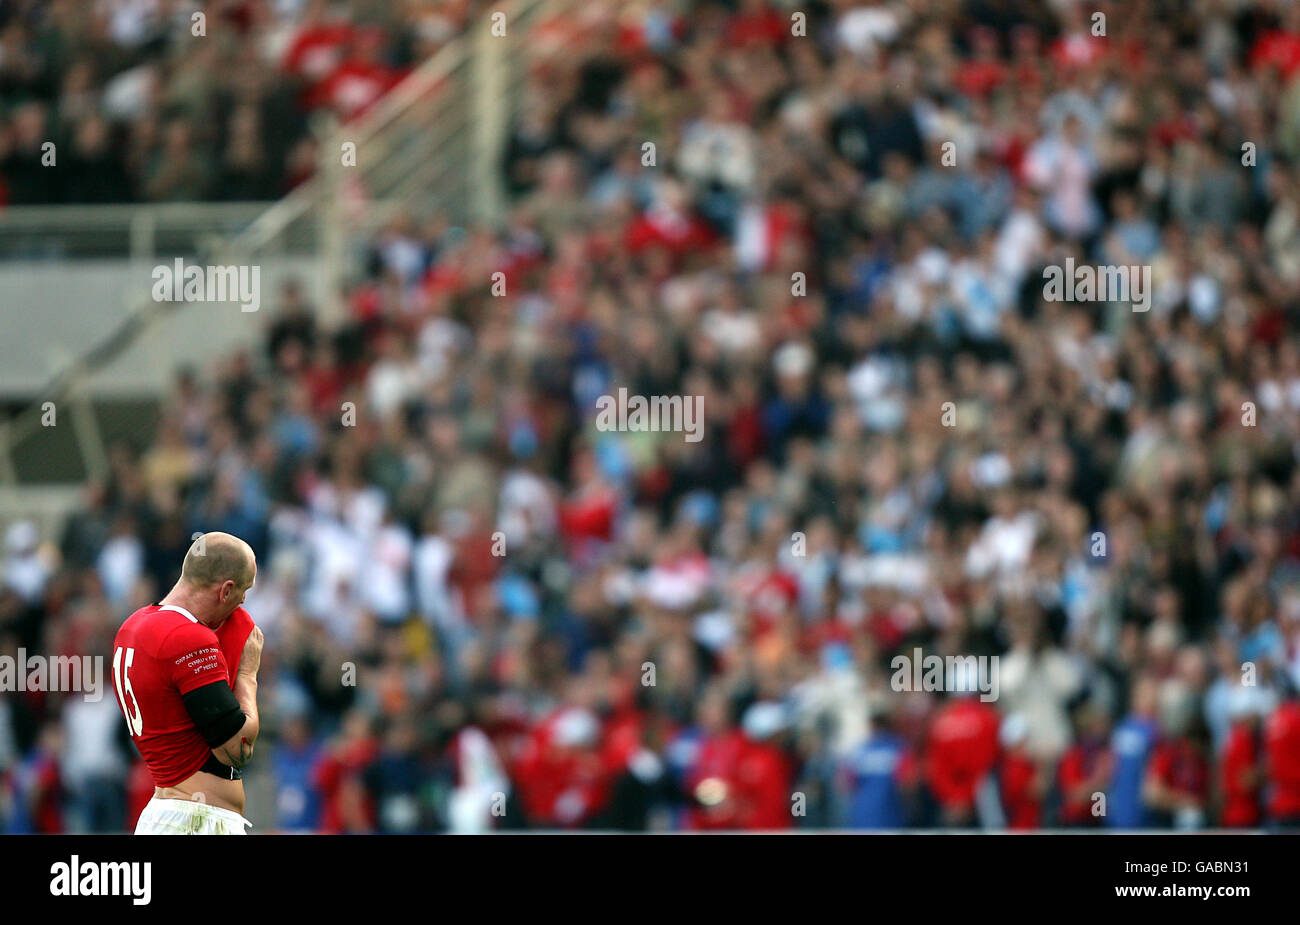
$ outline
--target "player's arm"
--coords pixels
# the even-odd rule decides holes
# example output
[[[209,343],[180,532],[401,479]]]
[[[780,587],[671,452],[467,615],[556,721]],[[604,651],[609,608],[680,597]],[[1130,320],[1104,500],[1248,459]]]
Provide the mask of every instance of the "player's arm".
[[[178,674],[177,682],[186,711],[217,760],[228,767],[242,769],[252,757],[253,747],[260,730],[256,700],[257,674],[263,637],[260,630],[254,629],[246,643],[233,687],[227,682],[227,671],[219,648],[212,645],[212,634],[195,627],[183,627],[169,637],[168,648],[188,653],[173,661]]]
[[[251,760],[256,740],[260,732],[260,720],[256,701],[257,679],[264,636],[260,628],[254,627],[245,643],[233,688],[228,688],[244,719],[243,724],[218,747],[213,747],[213,740],[207,740],[218,761],[240,770]],[[214,736],[225,730],[214,730]],[[235,721],[232,714],[231,725]]]
[[[249,715],[240,699],[225,680],[219,679],[183,695],[182,700],[194,724],[215,756],[223,764],[241,770],[252,756],[252,743],[256,738],[259,726],[255,702],[255,678],[253,682],[253,713]],[[235,686],[242,687],[238,678]]]

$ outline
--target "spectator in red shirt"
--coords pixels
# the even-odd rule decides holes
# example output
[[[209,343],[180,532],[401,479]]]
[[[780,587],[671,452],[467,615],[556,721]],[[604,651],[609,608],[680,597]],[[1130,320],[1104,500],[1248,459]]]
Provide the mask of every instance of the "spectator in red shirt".
[[[744,741],[736,766],[737,799],[740,804],[737,823],[738,828],[749,830],[772,830],[789,828],[793,825],[792,802],[793,767],[786,751],[780,746],[779,735],[785,724],[782,708],[775,703],[761,702],[753,705],[746,711],[742,723]]]
[[[1300,828],[1300,700],[1292,698],[1285,701],[1277,707],[1267,722],[1265,728],[1267,774],[1270,786],[1267,806],[1269,819],[1273,825],[1288,829]]]
[[[499,547],[490,526],[481,514],[472,511],[465,519],[467,528],[454,542],[454,556],[447,579],[463,601],[471,620],[484,620],[486,610],[492,607],[495,594],[492,583],[499,573],[501,557],[494,553]]]
[[[601,475],[594,454],[589,450],[582,450],[575,458],[573,464],[573,476],[576,486],[562,504],[559,513],[560,528],[567,542],[578,551],[592,542],[602,543],[610,540],[619,500],[617,494]]]
[[[1232,719],[1226,743],[1218,759],[1217,780],[1220,802],[1220,826],[1224,828],[1256,828],[1262,821],[1261,795],[1263,780],[1263,743],[1260,714],[1251,693],[1254,689],[1243,687],[1234,692],[1229,708]]]
[[[57,724],[49,723],[41,731],[36,750],[18,772],[17,798],[23,802],[22,808],[32,832],[40,834],[62,834],[65,830],[63,815],[64,791],[59,756],[62,750],[62,731]]]
[[[1033,757],[1026,746],[1028,739],[1028,726],[1022,714],[1011,714],[1003,720],[1000,732],[1002,755],[998,763],[999,789],[1008,830],[1028,830],[1040,828],[1042,820],[1042,805],[1047,779],[1045,771]]]
[[[973,54],[970,60],[964,62],[958,67],[954,76],[954,82],[958,89],[967,95],[981,97],[986,96],[1006,81],[1008,74],[1006,67],[998,56],[998,40],[996,32],[988,28],[981,27],[972,31]]]
[[[654,248],[663,248],[675,262],[687,255],[711,248],[720,242],[718,236],[704,221],[694,214],[686,188],[678,180],[663,180],[656,189],[656,199],[645,212],[628,226],[624,244],[631,254],[640,254]]]
[[[939,709],[929,729],[925,759],[925,778],[931,794],[938,804],[941,825],[949,827],[973,826],[977,821],[975,807],[977,793],[995,767],[999,756],[999,716],[994,708],[971,693],[954,692],[952,698]]]
[[[740,10],[731,17],[726,28],[726,42],[730,47],[737,48],[758,45],[780,45],[790,34],[788,17],[784,17],[769,5],[768,0],[743,0]]]
[[[1093,23],[1086,17],[1087,13],[1081,6],[1064,7],[1061,35],[1049,47],[1048,52],[1055,65],[1062,70],[1077,68],[1088,68],[1105,56],[1107,47],[1105,38],[1093,34]]]
[[[1153,752],[1144,782],[1143,793],[1145,801],[1162,823],[1162,827],[1197,828],[1203,825],[1207,815],[1210,785],[1210,772],[1205,736],[1187,702],[1181,698],[1163,705],[1161,720],[1163,737]]]
[[[738,771],[741,756],[747,746],[744,735],[732,725],[730,702],[724,692],[715,688],[705,694],[698,707],[699,719],[703,732],[695,757],[685,777],[685,790],[694,803],[687,815],[687,828],[697,830],[738,829],[742,815]]]
[[[592,712],[582,707],[567,707],[554,714],[536,730],[516,765],[514,777],[519,787],[522,805],[530,824],[536,827],[580,828],[596,821],[609,803],[614,777],[600,750],[600,722]]]
[[[1300,9],[1289,3],[1285,8],[1284,25],[1264,32],[1256,41],[1249,54],[1249,61],[1253,69],[1271,69],[1279,76],[1279,84],[1286,84],[1300,67]]]
[[[134,831],[140,815],[154,794],[155,785],[147,766],[143,760],[137,760],[128,772],[126,792],[127,801],[126,816],[126,831]]]
[[[286,72],[302,80],[312,82],[323,79],[340,64],[353,31],[351,23],[345,18],[327,16],[326,3],[321,0],[313,0],[304,12],[304,17],[293,38],[283,59],[283,67]]]
[[[1113,757],[1108,747],[1110,732],[1109,716],[1104,709],[1092,704],[1086,704],[1078,708],[1075,718],[1076,739],[1063,755],[1058,768],[1058,784],[1061,795],[1060,822],[1067,827],[1094,827],[1102,825],[1103,815],[1094,812],[1094,794],[1105,793],[1113,772]]]
[[[358,711],[347,715],[340,733],[320,762],[315,771],[317,785],[322,795],[321,831],[327,834],[372,831],[374,822],[373,809],[366,799],[360,776],[378,752],[378,743],[372,732],[369,716]]]
[[[307,101],[308,108],[330,106],[345,122],[367,110],[405,76],[403,72],[389,67],[382,61],[382,51],[387,38],[384,32],[378,29],[357,29],[347,35],[347,51],[341,63],[308,92]]]

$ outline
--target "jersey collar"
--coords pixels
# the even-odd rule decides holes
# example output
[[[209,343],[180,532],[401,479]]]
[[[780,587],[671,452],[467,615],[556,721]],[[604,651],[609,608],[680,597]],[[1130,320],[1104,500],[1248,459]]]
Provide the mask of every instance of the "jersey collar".
[[[163,605],[159,605],[159,609],[165,610],[169,610],[180,613],[192,622],[197,623],[199,622],[196,617],[184,608],[173,604],[167,604]]]

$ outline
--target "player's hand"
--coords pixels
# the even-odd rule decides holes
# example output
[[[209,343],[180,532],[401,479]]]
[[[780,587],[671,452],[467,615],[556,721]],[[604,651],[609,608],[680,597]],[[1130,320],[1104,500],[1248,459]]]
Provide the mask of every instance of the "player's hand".
[[[256,677],[259,668],[264,639],[262,630],[255,625],[245,643],[241,656],[238,673],[250,675]]]

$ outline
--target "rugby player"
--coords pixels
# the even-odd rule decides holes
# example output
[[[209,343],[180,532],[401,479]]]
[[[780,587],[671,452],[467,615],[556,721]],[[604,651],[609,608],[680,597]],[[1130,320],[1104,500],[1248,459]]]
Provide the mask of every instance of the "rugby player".
[[[137,610],[122,625],[114,640],[113,673],[116,692],[133,739],[155,781],[154,795],[141,814],[135,834],[245,834],[245,795],[240,773],[251,759],[260,728],[256,696],[263,637],[241,606],[257,575],[255,555],[247,543],[230,534],[215,532],[202,535],[187,552],[179,581],[160,602]],[[236,654],[223,646],[220,630],[236,611],[241,628],[234,644],[242,647],[236,671],[230,671],[227,660]]]

